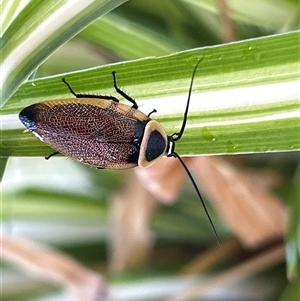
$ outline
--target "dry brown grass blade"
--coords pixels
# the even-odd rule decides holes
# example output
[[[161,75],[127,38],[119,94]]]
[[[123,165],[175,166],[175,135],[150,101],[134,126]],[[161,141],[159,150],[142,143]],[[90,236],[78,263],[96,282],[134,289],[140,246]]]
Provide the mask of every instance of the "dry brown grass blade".
[[[230,285],[231,283],[239,281],[254,274],[258,273],[283,261],[285,257],[285,249],[284,245],[279,245],[271,249],[259,254],[254,257],[249,259],[242,263],[224,272],[219,274],[215,277],[209,280],[202,284],[194,285],[196,286],[191,287],[183,293],[167,300],[172,301],[181,301],[194,300],[199,297],[204,295],[210,290],[216,287],[222,287],[220,286]]]
[[[230,8],[228,4],[228,1],[224,0],[217,0],[216,3],[220,14],[221,23],[221,27],[223,30],[223,41],[228,43],[237,40],[236,38],[235,29],[235,25],[233,20],[230,15]]]
[[[236,169],[233,165],[220,158],[212,157],[192,157],[187,163],[199,180],[203,189],[213,202],[220,215],[231,230],[238,236],[244,247],[255,248],[282,237],[284,233],[286,225],[286,209],[280,200],[263,186],[255,185],[255,181],[252,181],[245,171]]]
[[[182,182],[185,176],[185,171],[175,158],[164,158],[149,168],[135,168],[134,172],[128,171],[128,179],[123,189],[113,198],[111,210],[112,214],[111,218],[112,222],[112,232],[110,236],[110,266],[112,270],[120,272],[126,268],[136,266],[144,263],[148,260],[153,244],[150,228],[151,219],[160,201],[165,202],[171,202],[175,200],[181,188]]]
[[[107,300],[107,287],[105,282],[101,276],[92,271],[87,269],[69,257],[57,251],[51,250],[45,247],[41,247],[19,237],[1,236],[1,254],[2,260],[12,263],[31,275],[35,277],[41,277],[45,280],[55,282],[66,287],[68,289],[75,300],[98,301]]]
[[[153,213],[159,204],[157,200],[145,189],[132,171],[128,171],[128,177],[127,182],[121,191],[114,198],[112,202],[111,215],[111,223],[112,221],[110,240],[110,268],[115,272],[119,272],[126,268],[143,264],[148,260],[153,244],[152,236],[150,230],[150,224]]]
[[[155,164],[148,168],[136,168],[135,171],[142,185],[159,200],[165,202],[173,202],[177,197],[182,184],[183,180],[186,175],[184,170],[176,158],[163,158]]]
[[[223,242],[219,245],[215,245],[211,248],[204,252],[200,254],[185,266],[179,273],[182,275],[192,275],[204,273],[211,270],[214,267],[221,263],[226,259],[234,257],[243,252],[243,249],[241,245],[238,240],[234,238],[231,238]]]
[[[286,209],[278,197],[271,193],[268,185],[263,185],[269,181],[260,180],[261,184],[257,182],[253,170],[248,175],[246,171],[237,169],[234,165],[219,157],[187,157],[183,159],[193,172],[199,184],[203,190],[212,200],[220,215],[231,230],[237,235],[244,246],[250,248],[257,248],[262,244],[266,244],[283,236],[285,228],[287,214]],[[168,201],[172,200],[176,198],[181,187],[185,173],[181,165],[176,159],[165,158],[150,168],[146,169],[138,169],[136,172],[141,182],[156,198]]]

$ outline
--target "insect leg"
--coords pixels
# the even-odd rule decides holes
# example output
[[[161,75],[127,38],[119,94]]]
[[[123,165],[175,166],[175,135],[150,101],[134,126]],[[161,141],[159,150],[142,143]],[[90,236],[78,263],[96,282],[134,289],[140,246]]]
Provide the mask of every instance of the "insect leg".
[[[46,160],[48,160],[52,157],[58,154],[59,154],[59,152],[55,152],[45,157]]]
[[[72,88],[68,82],[67,82],[65,78],[62,78],[62,82],[66,84],[70,92],[77,98],[95,98],[111,100],[116,102],[120,102],[119,101],[117,98],[110,96],[98,95],[84,94],[76,93]]]
[[[129,96],[120,89],[117,87],[116,78],[116,74],[115,76],[116,72],[114,71],[113,70],[112,75],[113,75],[114,87],[117,93],[118,93],[124,97],[126,99],[132,103],[134,105],[132,106],[134,109],[138,109],[138,105],[137,105],[136,101]]]
[[[77,98],[81,96],[83,94],[78,94],[74,91],[70,85],[66,80],[65,78],[62,78],[62,83],[63,81],[64,85],[65,83],[71,93],[76,97],[77,97]]]

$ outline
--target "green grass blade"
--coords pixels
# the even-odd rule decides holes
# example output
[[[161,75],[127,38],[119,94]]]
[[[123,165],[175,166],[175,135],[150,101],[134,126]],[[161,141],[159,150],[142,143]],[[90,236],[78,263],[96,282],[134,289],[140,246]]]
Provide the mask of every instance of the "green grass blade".
[[[192,95],[189,117],[184,136],[177,146],[178,153],[185,155],[208,154],[229,154],[277,151],[291,151],[300,149],[299,134],[299,31],[286,34],[278,35],[178,53],[169,56],[132,61],[106,66],[65,75],[74,90],[83,93],[93,93],[106,95],[115,93],[112,84],[111,70],[117,71],[118,85],[138,101],[141,110],[148,114],[155,107],[159,113],[154,117],[162,123],[169,135],[180,128],[192,71],[198,59],[205,56],[197,72]],[[1,114],[6,114],[3,124],[1,154],[8,155],[45,155],[49,153],[49,149],[31,134],[22,134],[22,125],[17,120],[17,113],[27,105],[44,100],[65,97],[73,97],[61,82],[62,75],[25,83],[2,109]]]
[[[300,196],[300,189],[299,185],[300,179],[300,167],[298,164],[294,177],[290,193],[289,202],[290,206],[290,210],[289,227],[287,235],[286,249],[287,265],[287,274],[290,281],[294,281],[300,277],[299,272],[300,274],[300,208],[299,204]]]
[[[148,27],[145,27],[112,12],[96,21],[80,33],[80,37],[86,39],[99,46],[108,49],[117,56],[126,59],[135,59],[152,55],[154,53],[157,55],[166,55],[181,50],[181,48],[172,41],[152,30]]]
[[[299,5],[298,1],[274,0],[254,0],[250,1],[244,0],[235,0],[231,1],[226,1],[229,9],[230,15],[235,21],[253,25],[275,31],[281,31],[279,30],[290,28],[290,30],[298,28],[299,24]],[[183,0],[187,3],[191,4],[194,9],[205,9],[217,15],[219,14],[218,7],[215,0]]]
[[[109,1],[105,0],[71,1],[56,0],[42,1],[38,0],[29,2],[19,14],[7,28],[0,40],[1,58],[1,70],[0,85],[1,103],[1,107],[17,89],[24,80],[52,53],[63,44],[100,16],[108,12],[117,6],[125,2],[127,0],[113,0]]]

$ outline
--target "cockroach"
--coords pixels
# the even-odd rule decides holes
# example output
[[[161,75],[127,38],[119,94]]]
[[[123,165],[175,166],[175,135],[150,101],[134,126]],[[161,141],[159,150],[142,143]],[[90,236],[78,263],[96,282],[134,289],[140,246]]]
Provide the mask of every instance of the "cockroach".
[[[159,121],[149,118],[155,110],[146,115],[139,110],[136,101],[121,90],[117,85],[116,72],[112,72],[114,87],[117,93],[133,104],[130,106],[120,103],[118,99],[111,96],[80,94],[75,92],[64,77],[62,81],[76,98],[59,99],[36,103],[25,108],[20,112],[19,117],[24,126],[41,140],[57,151],[45,159],[59,153],[85,164],[101,169],[125,169],[137,166],[148,167],[152,165],[164,156],[177,158],[183,166],[195,189],[208,218],[218,242],[218,236],[215,228],[196,183],[187,167],[180,156],[175,151],[175,142],[181,139],[184,132],[187,120],[190,100],[195,74],[202,59],[197,62],[193,70],[188,95],[186,106],[180,131],[168,136]]]

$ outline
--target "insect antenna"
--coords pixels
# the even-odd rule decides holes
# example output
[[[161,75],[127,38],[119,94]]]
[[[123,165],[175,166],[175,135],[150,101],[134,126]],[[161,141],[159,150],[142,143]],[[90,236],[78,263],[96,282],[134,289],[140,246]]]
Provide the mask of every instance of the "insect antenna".
[[[184,162],[180,156],[175,152],[174,153],[173,151],[172,156],[178,159],[184,168],[194,187],[200,200],[206,214],[212,227],[214,234],[218,243],[219,244],[220,244],[218,235],[216,229],[210,216],[207,208],[202,197],[195,181],[192,175]]]
[[[204,57],[204,55],[202,58],[198,59],[198,61],[193,71],[191,80],[189,89],[187,103],[185,111],[181,128],[179,133],[174,133],[172,136],[174,141],[178,141],[182,136],[184,132],[186,124],[188,113],[190,100],[195,74],[200,63],[203,61]]]
[[[202,205],[211,225],[218,244],[220,244],[218,235],[212,220],[202,197],[195,181],[192,175],[180,156],[174,151],[175,144],[173,142],[171,148],[169,155],[167,156],[172,156],[178,159],[184,168],[194,187],[200,200]],[[178,141],[182,136],[184,132],[187,120],[190,101],[193,85],[195,74],[199,65],[203,60],[204,56],[203,57],[199,59],[193,71],[189,89],[187,102],[182,124],[180,131],[177,133],[172,134],[170,138],[171,138],[172,142]]]

